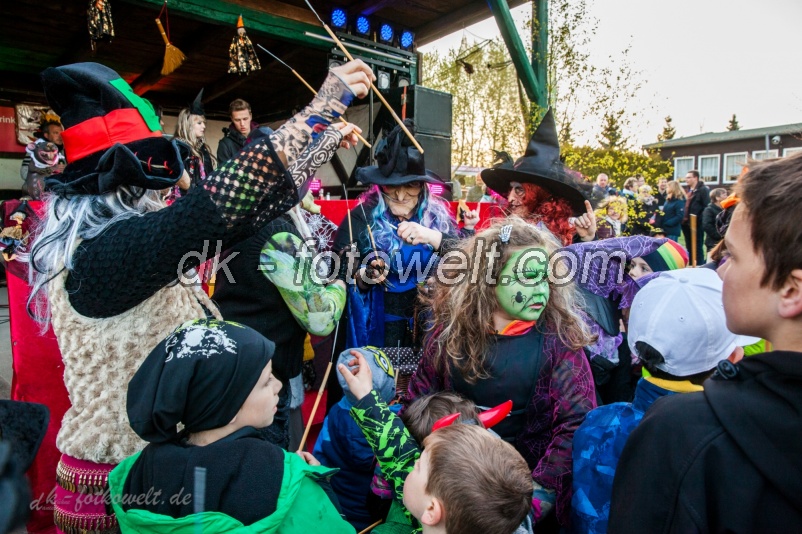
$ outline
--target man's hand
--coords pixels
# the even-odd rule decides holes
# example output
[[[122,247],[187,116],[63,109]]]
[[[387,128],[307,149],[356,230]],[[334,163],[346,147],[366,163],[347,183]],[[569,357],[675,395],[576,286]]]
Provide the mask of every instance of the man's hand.
[[[581,215],[580,217],[569,219],[569,223],[575,227],[577,234],[582,241],[591,241],[595,239],[597,228],[596,217],[591,204],[589,201],[585,200],[586,213]]]
[[[351,393],[359,400],[360,400],[369,394],[373,388],[372,377],[372,372],[364,357],[359,351],[351,350],[350,354],[356,358],[348,362],[348,366],[341,364],[338,365],[338,370],[345,380]]]
[[[357,97],[361,98],[367,95],[370,89],[371,82],[377,80],[371,68],[361,60],[357,59],[348,62],[338,67],[331,69],[331,72],[340,78],[343,82],[347,84]]]

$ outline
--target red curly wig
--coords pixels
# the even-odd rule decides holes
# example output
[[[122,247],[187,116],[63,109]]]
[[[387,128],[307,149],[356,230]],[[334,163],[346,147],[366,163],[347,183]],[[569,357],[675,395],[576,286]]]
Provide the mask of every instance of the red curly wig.
[[[523,183],[524,193],[523,203],[530,215],[526,219],[532,223],[542,222],[550,231],[562,241],[563,245],[568,245],[572,243],[575,233],[575,229],[568,221],[573,213],[572,208],[567,200],[554,196],[545,189],[530,183]]]

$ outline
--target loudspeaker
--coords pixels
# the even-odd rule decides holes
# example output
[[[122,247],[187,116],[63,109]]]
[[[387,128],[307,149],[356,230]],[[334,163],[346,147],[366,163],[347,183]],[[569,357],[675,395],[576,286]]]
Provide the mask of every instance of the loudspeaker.
[[[417,133],[415,137],[424,149],[424,157],[426,168],[434,172],[446,183],[450,182],[451,176],[451,141],[450,137],[435,136],[423,133]]]
[[[416,85],[406,87],[406,117],[413,119],[419,133],[448,137],[451,138],[453,98],[450,94]],[[381,92],[400,118],[402,111],[404,103],[404,88],[394,88]]]

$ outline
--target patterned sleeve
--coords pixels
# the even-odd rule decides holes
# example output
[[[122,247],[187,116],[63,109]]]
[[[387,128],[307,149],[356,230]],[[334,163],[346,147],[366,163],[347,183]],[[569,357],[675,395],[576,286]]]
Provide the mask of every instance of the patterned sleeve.
[[[271,236],[263,246],[260,254],[259,269],[277,288],[288,308],[302,328],[313,335],[324,336],[332,332],[344,309],[346,298],[346,290],[339,285],[327,285],[319,278],[315,280],[314,248],[307,248],[298,236],[289,232],[280,232]]]
[[[292,165],[306,149],[310,139],[316,139],[332,122],[343,114],[355,96],[349,86],[333,73],[329,73],[320,90],[310,104],[270,135],[270,139],[276,151],[283,154],[287,161],[288,167]]]
[[[539,380],[536,395],[548,395],[551,407],[551,439],[544,453],[532,473],[533,479],[544,488],[556,491],[556,513],[561,524],[566,524],[570,507],[572,486],[572,449],[574,433],[589,412],[596,407],[595,390],[591,370],[583,351],[568,351],[555,337],[544,348],[544,353],[548,352],[551,363],[551,373]]]
[[[562,250],[577,267],[574,281],[580,286],[594,294],[604,297],[621,298],[620,307],[629,307],[636,292],[643,285],[643,281],[636,282],[626,274],[626,266],[634,258],[646,255],[656,250],[668,240],[664,238],[654,238],[643,236],[632,236],[571,244]]]
[[[417,443],[411,436],[399,417],[392,413],[385,403],[380,400],[377,392],[373,389],[370,394],[366,396],[353,406],[350,413],[363,433],[368,443],[376,456],[384,476],[393,486],[394,496],[399,502],[403,502],[403,488],[407,475],[412,471],[421,451]]]

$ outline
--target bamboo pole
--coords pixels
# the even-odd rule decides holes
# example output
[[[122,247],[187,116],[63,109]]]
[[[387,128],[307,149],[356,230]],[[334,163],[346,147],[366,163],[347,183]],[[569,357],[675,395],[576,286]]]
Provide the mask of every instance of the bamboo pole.
[[[692,261],[691,263],[693,267],[696,267],[698,258],[697,257],[697,223],[698,216],[694,214],[690,214],[690,221],[691,245],[691,255]]]

